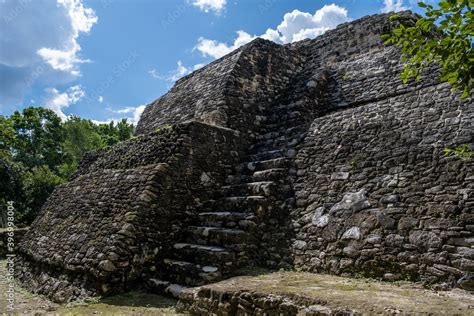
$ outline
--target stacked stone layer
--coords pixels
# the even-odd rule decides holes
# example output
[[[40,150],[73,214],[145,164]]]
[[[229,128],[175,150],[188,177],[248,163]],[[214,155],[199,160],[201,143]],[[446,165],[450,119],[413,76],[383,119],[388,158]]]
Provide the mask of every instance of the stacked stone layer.
[[[374,277],[384,277],[389,280],[406,278],[434,283],[444,280],[453,284],[473,267],[472,239],[474,214],[473,177],[473,162],[443,157],[443,150],[446,146],[472,141],[474,116],[469,104],[454,99],[445,84],[422,89],[315,119],[298,154],[297,165],[298,173],[295,189],[298,206],[292,212],[296,236],[293,246],[296,265],[312,271],[328,271],[338,274],[361,274]]]

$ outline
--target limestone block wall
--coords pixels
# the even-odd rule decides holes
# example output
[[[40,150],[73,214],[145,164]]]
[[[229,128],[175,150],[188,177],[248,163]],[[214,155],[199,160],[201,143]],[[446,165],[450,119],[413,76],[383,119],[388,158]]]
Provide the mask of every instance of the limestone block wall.
[[[380,35],[388,33],[395,25],[388,19],[391,13],[363,17],[353,22],[341,24],[336,28],[312,40],[305,40],[291,44],[306,59],[304,72],[319,73],[323,70],[327,72],[328,78],[328,85],[320,104],[326,112],[371,102],[433,85],[438,83],[436,65],[425,70],[422,81],[412,81],[407,84],[403,84],[399,75],[403,68],[403,64],[400,60],[400,49],[384,45]],[[399,13],[401,21],[416,21],[418,16],[408,11]]]
[[[107,294],[131,288],[145,277],[154,273],[159,260],[166,258],[173,241],[177,239],[197,208],[217,190],[238,160],[241,146],[238,133],[229,129],[219,128],[196,122],[190,122],[169,128],[165,131],[138,137],[90,156],[79,169],[80,170],[70,182],[55,189],[18,248],[17,278],[33,291],[46,294],[59,303],[90,295]]]
[[[183,168],[187,168],[189,172],[203,172],[207,172],[217,182],[223,181],[225,175],[229,173],[233,161],[237,160],[240,153],[246,145],[245,140],[238,132],[227,128],[217,127],[194,121],[163,127],[147,135],[141,135],[132,139],[104,149],[88,153],[81,162],[74,176],[105,169],[125,169],[159,163],[178,165]],[[213,163],[226,168],[225,172],[221,174],[222,168],[212,168]]]
[[[299,73],[303,69],[304,57],[300,55],[298,51],[289,46],[281,46],[267,40],[256,39],[244,48],[234,69],[229,76],[225,91],[226,99],[224,107],[228,117],[228,127],[241,131],[243,135],[255,136],[265,128],[263,113],[267,112],[281,100],[289,96],[287,89],[293,86]],[[292,90],[291,95],[297,94]]]
[[[326,66],[329,74],[328,86],[323,101],[327,111],[333,111],[368,103],[384,99],[435,85],[439,83],[436,66],[429,67],[423,74],[423,80],[418,81],[412,80],[407,84],[403,83],[399,75],[403,70],[403,64],[400,60],[400,50],[392,46],[388,47],[384,46],[377,49],[353,55],[337,63]]]
[[[411,279],[451,286],[469,279],[474,271],[474,183],[473,162],[443,157],[442,151],[445,147],[462,143],[474,144],[474,113],[471,100],[460,101],[451,95],[449,86],[440,84],[337,112],[315,119],[297,155],[297,175],[294,186],[297,206],[292,212],[293,227],[296,235],[292,248],[296,266],[310,271],[352,275],[357,274],[388,279]]]
[[[288,45],[293,46],[308,58],[306,67],[313,67],[317,68],[317,65],[338,63],[352,56],[378,50],[384,46],[380,36],[390,32],[394,25],[387,19],[393,13],[379,14],[363,17],[355,21],[341,24],[337,28],[328,31],[314,39],[308,39]],[[415,21],[420,17],[410,11],[398,12],[402,21]]]
[[[147,135],[140,136],[124,142],[119,143],[114,146],[87,153],[74,173],[73,178],[91,172],[106,169],[124,169],[156,163],[172,163],[177,161],[180,155],[187,155],[189,148],[189,139],[184,139],[190,127],[189,123],[172,126],[167,126]]]
[[[224,91],[228,76],[233,69],[235,64],[239,58],[242,50],[236,50],[222,59],[217,60],[203,68],[196,71],[178,80],[170,91],[146,107],[136,128],[136,134],[143,134],[152,132],[161,126],[165,125],[181,123],[193,119],[199,119],[207,123],[215,125],[226,126],[226,117],[224,112],[221,108],[225,98]]]
[[[242,132],[242,137],[252,136],[256,133],[261,125],[261,112],[273,104],[274,100],[280,97],[279,93],[289,86],[302,68],[304,58],[292,47],[279,45],[267,40],[257,39],[224,57],[187,76],[180,79],[169,92],[154,102],[147,106],[137,127],[136,134],[147,134],[162,126],[193,120],[204,122],[210,124],[229,128]]]
[[[111,169],[89,173],[55,189],[32,226],[33,230],[25,236],[19,250],[20,259],[16,269],[17,276],[22,282],[36,291],[47,293],[57,301],[64,302],[69,298],[110,291],[112,286],[116,290],[120,290],[124,282],[132,282],[136,280],[146,258],[159,251],[159,239],[147,247],[142,244],[146,243],[144,219],[150,219],[152,214],[152,198],[165,192],[167,165],[161,164],[125,170],[117,170]]]

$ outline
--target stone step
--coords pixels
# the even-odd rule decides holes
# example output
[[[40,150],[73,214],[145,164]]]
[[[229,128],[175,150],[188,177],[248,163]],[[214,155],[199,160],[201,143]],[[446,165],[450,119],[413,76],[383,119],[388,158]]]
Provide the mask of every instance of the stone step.
[[[283,183],[286,181],[289,171],[294,169],[278,168],[273,168],[275,169],[270,169],[252,172],[254,173],[252,174],[232,175],[227,177],[226,182],[229,185],[234,184],[238,184],[255,182],[270,181],[279,183]],[[250,174],[250,171],[245,172]]]
[[[304,131],[305,129],[301,126],[293,126],[295,127],[285,128],[287,127],[274,131],[270,131],[256,136],[255,138],[257,141],[274,139],[283,137],[288,138],[301,135]]]
[[[248,237],[248,233],[240,229],[230,228],[224,228],[205,226],[191,226],[186,229],[185,236],[185,240],[189,243],[200,244],[208,246],[215,246],[226,245],[226,247],[235,251],[241,250],[246,241]]]
[[[246,175],[242,175],[237,178],[233,178],[234,183],[258,182],[261,181],[272,181],[281,183],[285,183],[287,179],[290,170],[294,169],[276,168],[268,169],[264,170],[256,171],[252,174]],[[227,183],[232,183],[230,176]]]
[[[221,192],[225,195],[230,197],[233,196],[257,195],[264,196],[270,198],[274,198],[278,196],[287,194],[291,188],[289,184],[281,183],[273,181],[261,181],[259,182],[252,182],[240,183],[227,186],[223,186]],[[246,180],[245,177],[241,177],[241,180]],[[253,174],[249,180],[253,180]]]
[[[261,133],[266,133],[270,132],[279,131],[290,128],[295,127],[299,127],[303,129],[307,129],[306,128],[310,121],[308,118],[297,117],[299,118],[292,118],[290,119],[277,121],[273,123],[265,123],[262,127],[263,132]]]
[[[243,161],[246,162],[250,162],[280,158],[294,158],[296,155],[296,150],[294,149],[278,149],[274,150],[270,150],[260,151],[243,157]]]
[[[246,229],[250,226],[254,226],[256,221],[256,217],[252,214],[243,213],[237,212],[205,212],[199,214],[199,223],[204,226],[209,226],[227,228],[235,228]]]
[[[224,266],[232,266],[235,262],[236,258],[234,252],[218,246],[211,246],[192,243],[177,243],[173,245],[173,254],[176,259],[185,261],[189,261],[194,262],[198,264],[208,265],[209,264],[221,267]]]
[[[230,197],[226,197],[220,198],[216,200],[210,200],[204,203],[203,210],[204,212],[217,211],[225,211],[247,213],[253,213],[257,211],[261,212],[266,210],[269,203],[268,198],[264,196],[234,196]]]
[[[178,284],[172,283],[172,282],[154,278],[150,278],[147,282],[146,287],[147,292],[155,294],[172,296],[177,298],[183,290],[187,289],[189,287]]]
[[[268,105],[263,105],[260,111],[259,118],[259,120],[264,122],[268,120],[268,118],[274,115],[279,114],[285,114],[289,112],[300,111],[306,111],[307,109],[304,102],[298,101],[294,102],[290,101],[284,101],[270,107],[266,106]]]
[[[220,193],[225,196],[235,196],[252,195],[271,196],[276,193],[277,189],[277,183],[270,181],[263,181],[259,182],[251,182],[236,184],[227,185],[220,188]]]
[[[164,259],[162,264],[160,267],[160,278],[163,280],[167,280],[174,283],[181,284],[185,286],[198,286],[212,282],[218,281],[222,279],[222,273],[218,267],[211,265],[204,265],[193,263],[188,261],[172,259]],[[179,293],[182,289],[175,285],[175,287],[167,290],[172,293],[175,292]]]
[[[294,101],[289,100],[286,102],[281,104],[276,107],[275,108],[276,111],[286,110],[297,109],[305,109],[307,105],[307,103],[299,98],[296,100],[292,100]],[[289,92],[291,92],[295,91],[293,87]],[[305,90],[306,90],[306,88],[302,89]]]
[[[282,113],[275,113],[271,115],[266,116],[265,124],[279,124],[280,122],[280,126],[282,126],[281,122],[284,122],[289,121],[295,119],[301,119],[305,117],[304,112],[296,110],[291,111]],[[290,125],[293,126],[297,126],[297,124],[293,124],[295,125]]]
[[[278,168],[273,168],[275,169],[270,169],[258,171],[254,172],[252,176],[252,180],[257,181],[283,181],[283,183],[288,175],[288,169]]]
[[[303,140],[303,135],[290,138],[281,138],[265,140],[257,142],[249,146],[249,152],[254,153],[264,151],[268,151],[278,149],[288,149],[293,148],[299,144]]]
[[[237,169],[239,172],[243,172],[245,173],[264,170],[268,169],[281,168],[287,168],[292,160],[290,158],[284,157],[280,157],[282,158],[277,158],[265,160],[248,162],[244,163],[238,165]]]

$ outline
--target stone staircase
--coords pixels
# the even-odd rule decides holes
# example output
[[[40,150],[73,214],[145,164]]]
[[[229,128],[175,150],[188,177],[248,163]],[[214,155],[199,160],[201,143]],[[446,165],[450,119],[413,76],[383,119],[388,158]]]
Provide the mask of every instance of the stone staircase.
[[[289,176],[292,170],[291,165],[296,152],[295,147],[303,137],[307,126],[301,103],[289,103],[285,105],[279,105],[263,112],[261,116],[264,124],[260,132],[239,165],[235,169],[235,173],[227,178],[226,184],[221,187],[216,198],[205,202],[196,218],[189,221],[194,225],[186,228],[179,242],[175,243],[169,257],[165,259],[159,269],[159,279],[149,279],[149,286],[155,291],[178,295],[183,288],[189,286],[197,286],[217,281],[230,276],[237,268],[250,263],[261,255],[260,238],[259,226],[270,218],[275,218],[269,214],[291,202],[292,191]]]

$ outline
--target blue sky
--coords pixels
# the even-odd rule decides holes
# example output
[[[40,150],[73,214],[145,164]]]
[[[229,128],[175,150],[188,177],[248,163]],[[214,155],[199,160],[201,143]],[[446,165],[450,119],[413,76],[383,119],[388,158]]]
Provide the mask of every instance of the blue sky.
[[[328,1],[306,0],[68,0],[0,0],[0,115],[8,115],[27,106],[44,106],[52,109],[65,120],[72,114],[100,122],[126,118],[135,123],[146,105],[165,93],[176,79],[202,66],[259,36],[281,43],[286,43],[306,38],[313,38],[343,22],[353,20],[369,14],[407,9],[419,12],[415,0],[337,0]]]

